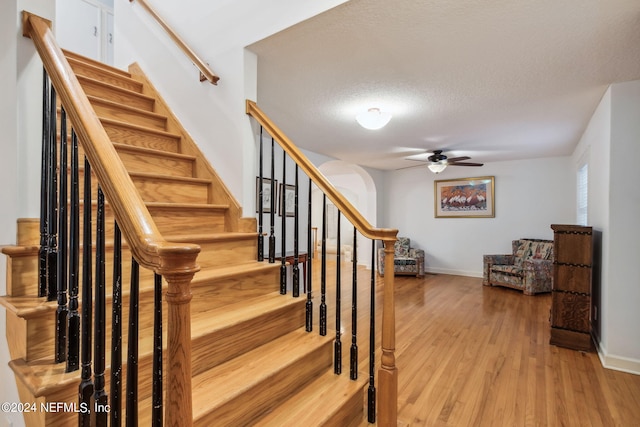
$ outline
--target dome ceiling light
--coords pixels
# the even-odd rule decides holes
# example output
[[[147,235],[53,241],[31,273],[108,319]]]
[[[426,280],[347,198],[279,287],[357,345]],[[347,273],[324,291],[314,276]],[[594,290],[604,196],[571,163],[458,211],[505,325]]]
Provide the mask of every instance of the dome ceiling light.
[[[392,116],[390,113],[381,111],[379,108],[369,108],[367,112],[360,113],[356,116],[356,120],[363,128],[371,130],[375,130],[380,129],[390,122]]]

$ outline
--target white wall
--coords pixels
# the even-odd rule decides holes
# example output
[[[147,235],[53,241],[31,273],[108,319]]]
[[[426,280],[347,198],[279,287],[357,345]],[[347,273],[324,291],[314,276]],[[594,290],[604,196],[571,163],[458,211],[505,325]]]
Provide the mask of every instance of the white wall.
[[[55,3],[48,0],[5,0],[0,3],[0,40],[3,54],[0,59],[0,94],[0,123],[1,135],[0,178],[3,184],[0,190],[0,246],[16,243],[16,219],[20,217],[37,217],[39,213],[39,180],[41,131],[42,66],[31,40],[22,36],[21,11],[26,10],[48,19],[55,19]],[[6,345],[1,345],[0,350],[0,378],[3,384],[0,388],[0,402],[20,402],[13,373],[7,365],[10,359]],[[24,422],[21,413],[2,413],[0,417],[0,425],[24,426]],[[3,255],[0,259],[0,294],[6,294],[6,259]],[[0,335],[4,341],[6,334],[6,314],[4,309],[0,309]]]
[[[592,314],[599,355],[605,367],[640,374],[640,331],[637,327],[640,323],[640,289],[637,276],[637,262],[640,251],[640,228],[637,223],[640,213],[640,196],[636,188],[640,175],[636,160],[640,154],[640,80],[612,85],[605,94],[591,119],[585,132],[573,154],[574,162],[586,153],[589,160],[589,224],[593,226],[599,238],[601,257],[596,260],[596,274],[594,278],[594,309]]]
[[[620,360],[629,359],[636,372],[640,374],[640,328],[636,327],[640,322],[640,290],[637,265],[640,254],[640,194],[637,189],[640,178],[640,170],[637,163],[640,158],[640,81],[612,85],[611,90],[612,103],[611,108],[610,193],[610,241],[608,282],[604,290],[607,296],[606,316],[607,324],[606,347],[610,356]]]
[[[605,332],[608,328],[607,309],[607,295],[602,293],[602,286],[605,282],[605,277],[609,276],[610,262],[610,233],[608,232],[610,219],[609,189],[610,185],[611,106],[611,89],[608,89],[594,113],[583,135],[572,156],[572,169],[575,175],[579,161],[586,156],[589,165],[588,174],[588,225],[592,225],[601,257],[595,260],[593,287],[592,291],[594,308],[592,312],[592,317],[595,335],[601,340],[607,336]],[[599,346],[604,349],[604,343]]]
[[[188,7],[201,14],[197,22],[207,23],[207,28],[195,33],[189,25],[189,19],[181,14],[182,3],[168,2],[158,5],[158,11],[185,40],[193,42],[191,47],[210,63],[213,69],[221,78],[217,86],[199,82],[197,70],[164,32],[138,4],[123,0],[116,0],[114,5],[116,18],[115,31],[116,38],[115,62],[118,67],[125,67],[132,62],[138,62],[167,102],[244,209],[245,216],[254,216],[255,161],[256,141],[245,113],[245,99],[257,100],[257,58],[243,47],[343,2],[345,0],[325,0],[310,2],[283,0],[264,2],[253,0],[217,3],[193,0]],[[202,19],[203,15],[211,19]]]
[[[482,255],[487,254],[502,254],[511,253],[511,241],[523,237],[532,238],[553,239],[550,223],[572,223],[575,218],[575,179],[571,171],[569,157],[487,163],[481,168],[450,167],[440,174],[432,174],[425,166],[389,172],[384,202],[388,212],[385,226],[399,228],[399,236],[410,237],[412,246],[424,249],[426,253],[425,265],[428,272],[481,277],[482,273]],[[434,218],[434,180],[495,175],[495,218]]]

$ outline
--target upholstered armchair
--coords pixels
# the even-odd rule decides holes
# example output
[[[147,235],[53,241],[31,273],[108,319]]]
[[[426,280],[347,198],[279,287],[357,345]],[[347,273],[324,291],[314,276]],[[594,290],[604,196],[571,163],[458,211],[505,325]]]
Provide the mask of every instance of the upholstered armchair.
[[[520,290],[527,295],[551,291],[552,287],[553,255],[553,241],[549,240],[529,239],[512,240],[512,254],[498,255],[483,255],[483,286],[504,286]]]
[[[424,276],[424,270],[425,254],[423,249],[410,248],[410,238],[406,237],[398,237],[394,246],[394,274],[403,275],[413,275],[420,277]],[[382,276],[384,276],[385,270],[385,257],[384,248],[380,248],[378,251],[378,273]]]

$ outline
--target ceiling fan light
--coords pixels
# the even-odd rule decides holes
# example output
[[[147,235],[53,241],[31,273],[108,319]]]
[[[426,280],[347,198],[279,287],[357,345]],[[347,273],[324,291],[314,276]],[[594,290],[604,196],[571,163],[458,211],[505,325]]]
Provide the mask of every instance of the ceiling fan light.
[[[433,173],[438,174],[443,171],[444,171],[447,166],[447,164],[444,160],[440,162],[435,162],[428,165],[428,167]]]
[[[356,120],[363,128],[371,130],[376,130],[381,128],[388,124],[391,119],[392,115],[390,113],[381,111],[379,108],[371,108],[366,112],[361,113],[356,116]]]

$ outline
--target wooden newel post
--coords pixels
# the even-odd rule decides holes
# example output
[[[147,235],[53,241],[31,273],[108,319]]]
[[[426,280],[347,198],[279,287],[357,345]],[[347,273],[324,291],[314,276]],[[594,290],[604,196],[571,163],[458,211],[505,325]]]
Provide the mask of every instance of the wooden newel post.
[[[378,409],[379,407],[378,421],[378,425],[386,427],[389,426],[397,426],[397,404],[398,372],[395,361],[395,311],[394,288],[394,248],[395,238],[391,240],[384,240],[385,262],[384,288],[383,295],[382,330],[381,345],[382,350],[381,361],[381,366],[378,374],[379,390]]]
[[[167,385],[164,417],[166,426],[175,427],[190,427],[192,423],[191,350],[191,327],[190,304],[192,297],[190,286],[194,273],[180,274],[165,273],[163,276],[169,285],[165,297],[168,304],[167,335],[167,378],[165,384]]]

